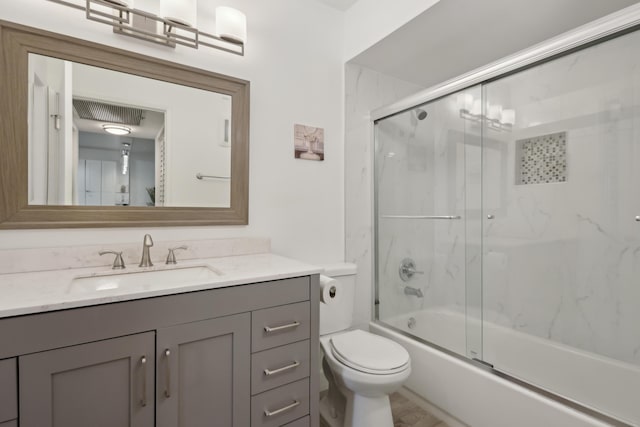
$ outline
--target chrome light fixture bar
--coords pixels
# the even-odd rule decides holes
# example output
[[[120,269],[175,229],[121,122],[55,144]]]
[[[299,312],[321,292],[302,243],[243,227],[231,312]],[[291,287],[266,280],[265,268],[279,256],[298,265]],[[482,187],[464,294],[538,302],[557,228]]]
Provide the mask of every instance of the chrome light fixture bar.
[[[197,49],[202,45],[211,48],[242,56],[244,56],[245,46],[243,41],[235,38],[223,37],[201,31],[196,28],[138,9],[130,8],[117,0],[87,0],[84,5],[65,0],[47,0],[62,5],[85,11],[86,19],[112,26],[114,32],[120,34],[174,48],[177,44]]]

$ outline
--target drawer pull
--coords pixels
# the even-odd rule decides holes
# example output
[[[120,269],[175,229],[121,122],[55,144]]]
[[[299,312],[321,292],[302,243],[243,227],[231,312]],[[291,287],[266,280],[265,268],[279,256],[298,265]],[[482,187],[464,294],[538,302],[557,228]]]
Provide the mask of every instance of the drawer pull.
[[[292,322],[292,323],[280,326],[274,327],[266,326],[265,325],[264,330],[266,333],[270,333],[284,330],[297,327],[300,326],[300,322],[296,321]]]
[[[140,360],[141,365],[142,369],[142,396],[140,400],[140,404],[143,408],[147,406],[147,392],[146,387],[147,379],[146,381],[147,375],[147,358],[143,355]]]
[[[294,402],[286,406],[279,409],[272,411],[267,410],[269,409],[265,409],[264,413],[266,417],[269,417],[281,414],[282,413],[293,409],[299,405],[300,405],[300,401],[296,400],[294,400]]]
[[[169,359],[171,354],[170,349],[166,349],[164,353],[166,358],[165,365],[166,363],[166,382],[165,389],[164,393],[166,399],[171,397],[171,384],[170,365],[170,361]]]
[[[276,369],[272,370],[268,369],[264,369],[264,375],[267,376],[275,375],[288,370],[293,369],[299,366],[300,366],[300,362],[296,361],[295,361],[289,365]]]

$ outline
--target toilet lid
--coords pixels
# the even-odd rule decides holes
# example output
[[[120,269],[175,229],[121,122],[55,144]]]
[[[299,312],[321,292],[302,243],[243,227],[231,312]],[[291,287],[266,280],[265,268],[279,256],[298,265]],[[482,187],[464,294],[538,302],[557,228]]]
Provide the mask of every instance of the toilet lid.
[[[395,342],[383,337],[360,330],[355,330],[332,337],[330,341],[333,355],[342,363],[352,368],[366,373],[379,374],[390,374],[402,371],[406,369],[410,359],[407,351],[400,345]]]

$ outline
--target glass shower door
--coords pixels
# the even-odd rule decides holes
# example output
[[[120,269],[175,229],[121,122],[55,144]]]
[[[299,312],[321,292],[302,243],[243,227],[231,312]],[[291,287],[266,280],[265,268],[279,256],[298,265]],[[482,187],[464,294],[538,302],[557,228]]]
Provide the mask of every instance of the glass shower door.
[[[485,124],[483,206],[484,219],[483,286],[484,325],[483,329],[484,359],[497,369],[617,418],[639,424],[640,356],[640,174],[640,33],[634,32],[495,81],[484,86]]]
[[[480,88],[475,86],[461,94],[454,94],[378,121],[376,127],[376,285],[377,319],[425,341],[462,355],[481,356],[480,292],[480,231],[481,123],[461,118],[460,103],[469,98],[479,98]],[[474,209],[468,210],[468,192],[476,193]],[[470,242],[468,236],[475,231],[477,238]]]

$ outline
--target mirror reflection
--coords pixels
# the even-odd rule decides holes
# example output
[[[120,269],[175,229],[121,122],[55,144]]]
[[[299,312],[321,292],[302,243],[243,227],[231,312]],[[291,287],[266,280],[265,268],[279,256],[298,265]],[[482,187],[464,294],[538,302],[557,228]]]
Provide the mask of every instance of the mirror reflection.
[[[221,207],[230,207],[231,123],[231,96],[30,53],[29,60],[29,205]]]

